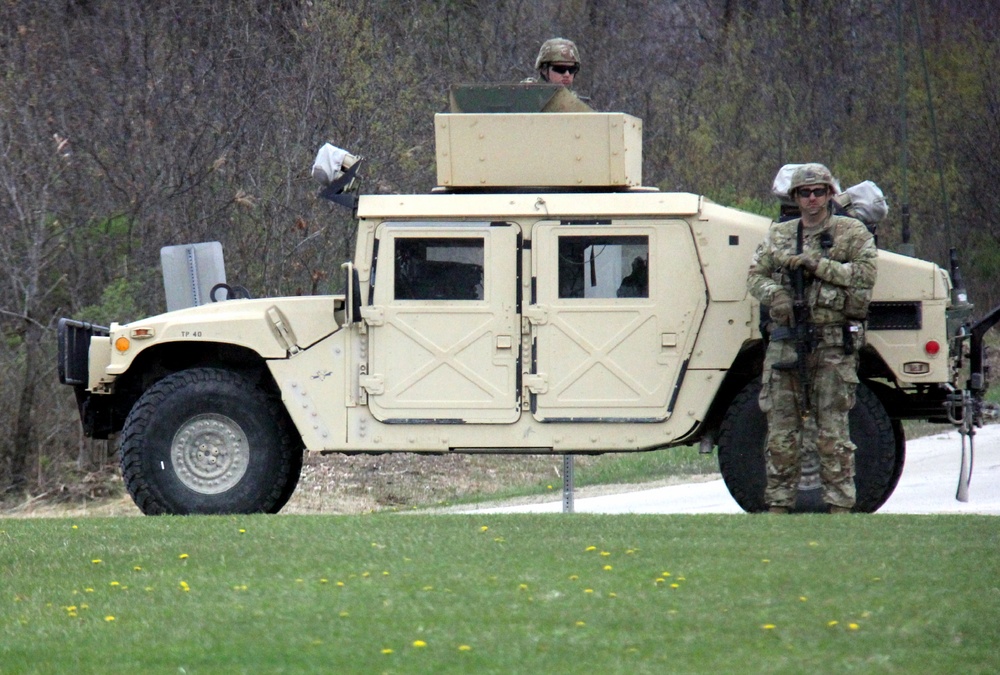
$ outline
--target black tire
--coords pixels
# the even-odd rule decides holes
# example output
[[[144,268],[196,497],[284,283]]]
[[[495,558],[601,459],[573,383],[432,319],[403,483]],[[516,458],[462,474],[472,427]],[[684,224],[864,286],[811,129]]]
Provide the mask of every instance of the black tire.
[[[881,402],[867,386],[860,384],[857,389],[856,405],[849,414],[851,439],[857,447],[855,458],[855,478],[857,501],[853,511],[868,513],[876,511],[891,495],[901,474],[905,453],[905,441],[901,424],[890,420]],[[767,433],[766,415],[759,409],[758,400],[761,384],[755,380],[746,385],[734,399],[723,419],[718,440],[718,454],[720,470],[727,488],[739,506],[749,513],[765,511],[766,464],[764,455]],[[827,510],[813,471],[819,471],[817,467],[805,470],[794,512],[822,512]]]
[[[304,456],[304,449],[300,448],[291,454],[291,460],[285,486],[282,491],[271,513],[276,513],[282,509],[287,503],[293,494],[299,481],[303,464]]]
[[[250,380],[237,373],[221,369],[201,368],[178,372],[158,381],[139,398],[125,421],[121,441],[121,467],[127,489],[142,512],[149,515],[170,514],[223,514],[277,512],[287,501],[295,487],[302,461],[302,441],[290,426],[283,408]]]

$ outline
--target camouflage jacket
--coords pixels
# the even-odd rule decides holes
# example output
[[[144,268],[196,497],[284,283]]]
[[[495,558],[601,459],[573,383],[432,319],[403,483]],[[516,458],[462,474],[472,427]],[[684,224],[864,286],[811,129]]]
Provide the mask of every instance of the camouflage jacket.
[[[877,251],[872,234],[860,221],[844,216],[830,215],[821,225],[804,229],[803,235],[803,252],[812,254],[820,259],[816,272],[807,275],[806,296],[813,323],[817,325],[841,324],[850,319],[858,320],[866,318],[876,276]],[[755,252],[749,273],[747,285],[749,292],[764,305],[770,305],[776,292],[783,288],[792,296],[794,292],[787,264],[788,258],[796,254],[799,219],[772,224],[768,233]],[[821,235],[828,231],[832,237],[832,245],[825,249],[821,245]]]

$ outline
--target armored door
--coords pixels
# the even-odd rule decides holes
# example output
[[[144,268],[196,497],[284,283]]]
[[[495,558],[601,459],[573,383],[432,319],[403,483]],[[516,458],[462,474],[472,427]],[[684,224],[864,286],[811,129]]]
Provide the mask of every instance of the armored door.
[[[384,422],[429,423],[510,423],[519,417],[518,369],[520,341],[520,325],[516,306],[519,229],[507,223],[384,223],[376,229],[378,251],[373,277],[372,304],[363,311],[369,334],[369,372],[361,379],[373,415]]]
[[[531,325],[534,356],[524,384],[530,393],[532,413],[541,421],[652,422],[664,420],[670,415],[706,305],[706,288],[689,228],[684,221],[616,221],[603,224],[536,223],[532,231],[532,270],[535,286],[534,297],[524,313]]]

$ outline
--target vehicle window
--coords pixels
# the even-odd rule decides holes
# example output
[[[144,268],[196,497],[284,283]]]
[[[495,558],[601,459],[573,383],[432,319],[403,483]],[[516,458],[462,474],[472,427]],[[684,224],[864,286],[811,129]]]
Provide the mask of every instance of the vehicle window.
[[[649,298],[648,269],[648,236],[562,235],[559,239],[558,249],[559,259],[559,298]]]
[[[395,299],[404,300],[483,300],[484,238],[412,237],[396,237],[395,242]]]

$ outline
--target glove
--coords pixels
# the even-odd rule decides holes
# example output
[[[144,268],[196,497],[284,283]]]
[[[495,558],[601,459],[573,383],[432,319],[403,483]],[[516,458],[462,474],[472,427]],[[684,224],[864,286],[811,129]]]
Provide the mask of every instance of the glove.
[[[789,325],[793,310],[793,302],[790,294],[784,290],[779,290],[774,295],[771,301],[769,312],[772,321],[779,325]]]
[[[806,253],[793,255],[788,258],[787,265],[790,270],[795,270],[800,266],[810,273],[815,273],[819,263],[819,258]]]

